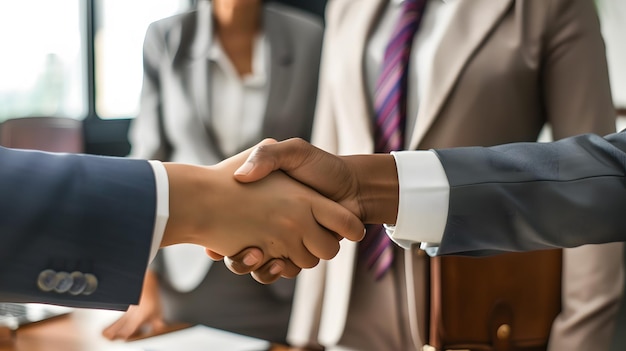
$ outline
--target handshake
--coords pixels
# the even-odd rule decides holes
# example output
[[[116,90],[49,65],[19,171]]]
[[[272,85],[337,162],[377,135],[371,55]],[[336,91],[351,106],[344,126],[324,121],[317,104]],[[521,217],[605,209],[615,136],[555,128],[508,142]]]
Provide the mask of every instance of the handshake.
[[[331,259],[338,253],[340,239],[359,241],[364,237],[364,223],[395,223],[398,206],[398,184],[396,166],[392,155],[373,155],[336,156],[323,151],[300,139],[292,139],[281,142],[267,139],[251,149],[225,160],[217,165],[204,167],[165,163],[170,185],[170,216],[162,241],[162,246],[183,242],[199,244],[207,248],[207,254],[216,261],[224,258],[229,269],[238,274],[250,273],[259,282],[270,283],[281,277],[295,277],[301,269],[315,267],[320,259]]]

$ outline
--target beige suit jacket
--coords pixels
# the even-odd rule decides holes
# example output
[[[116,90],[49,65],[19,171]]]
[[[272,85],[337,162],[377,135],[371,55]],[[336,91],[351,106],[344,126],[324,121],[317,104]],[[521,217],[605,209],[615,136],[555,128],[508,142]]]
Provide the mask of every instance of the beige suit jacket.
[[[586,132],[605,134],[615,131],[615,120],[599,23],[591,0],[472,0],[461,2],[435,53],[432,78],[423,92],[415,128],[407,134],[411,149],[422,149],[477,145],[485,146],[518,141],[535,141],[544,124],[550,123],[554,139]],[[328,5],[317,108],[313,131],[313,142],[324,149],[337,154],[373,153],[372,111],[365,87],[363,60],[366,42],[388,0],[331,0]],[[607,342],[610,338],[622,291],[622,244],[576,248],[565,253],[563,312],[553,330],[552,350],[575,350],[606,349],[593,342]],[[339,256],[299,278],[290,328],[290,339],[297,343],[319,339],[324,345],[334,345],[342,338],[345,330],[351,294],[367,293],[352,291],[356,244],[344,241]],[[419,283],[420,261],[417,249],[405,256],[406,285],[396,288],[406,289],[408,320],[416,350],[425,340],[424,287]],[[592,269],[575,264],[583,259],[594,264]],[[594,273],[589,270],[603,267]]]

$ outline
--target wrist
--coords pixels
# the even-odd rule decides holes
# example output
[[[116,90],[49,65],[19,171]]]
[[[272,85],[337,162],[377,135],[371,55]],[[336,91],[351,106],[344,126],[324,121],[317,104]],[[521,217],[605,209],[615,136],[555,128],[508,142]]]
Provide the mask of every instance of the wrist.
[[[377,154],[373,155],[367,155],[347,156],[346,161],[354,171],[354,176],[357,180],[358,198],[363,222],[380,224],[385,223],[391,224],[395,223],[397,217],[399,198],[399,189],[398,178],[395,160],[393,156],[388,154]]]
[[[208,209],[210,204],[210,196],[198,196],[199,193],[206,194],[210,194],[206,188],[208,177],[206,169],[202,167],[173,163],[163,163],[168,174],[169,190],[169,211],[170,215],[165,230],[161,244],[161,247],[182,243],[205,244],[201,243],[201,237],[198,233],[202,232],[204,216],[199,211]],[[202,241],[207,241],[205,235]],[[201,199],[204,203],[198,203]]]

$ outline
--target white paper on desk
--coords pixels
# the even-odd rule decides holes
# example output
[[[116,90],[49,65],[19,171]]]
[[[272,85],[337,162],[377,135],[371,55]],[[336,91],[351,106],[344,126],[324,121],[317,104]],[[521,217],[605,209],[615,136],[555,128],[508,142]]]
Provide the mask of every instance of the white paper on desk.
[[[186,329],[132,342],[126,344],[134,349],[148,351],[177,351],[181,350],[190,351],[264,351],[269,350],[271,344],[267,341],[220,330],[203,326],[196,326]]]

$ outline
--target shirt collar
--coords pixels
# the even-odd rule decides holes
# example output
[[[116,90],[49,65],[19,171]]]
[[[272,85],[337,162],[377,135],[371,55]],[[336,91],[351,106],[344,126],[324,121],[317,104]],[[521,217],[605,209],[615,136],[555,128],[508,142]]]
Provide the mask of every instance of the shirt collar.
[[[255,40],[253,51],[253,55],[252,68],[253,72],[249,75],[243,77],[243,83],[248,86],[255,87],[261,87],[266,83],[267,77],[267,69],[266,65],[267,55],[267,42],[264,34],[259,34]],[[207,57],[210,61],[214,62],[225,70],[232,69],[232,66],[227,68],[223,66],[231,65],[219,41],[215,37],[210,42]]]

